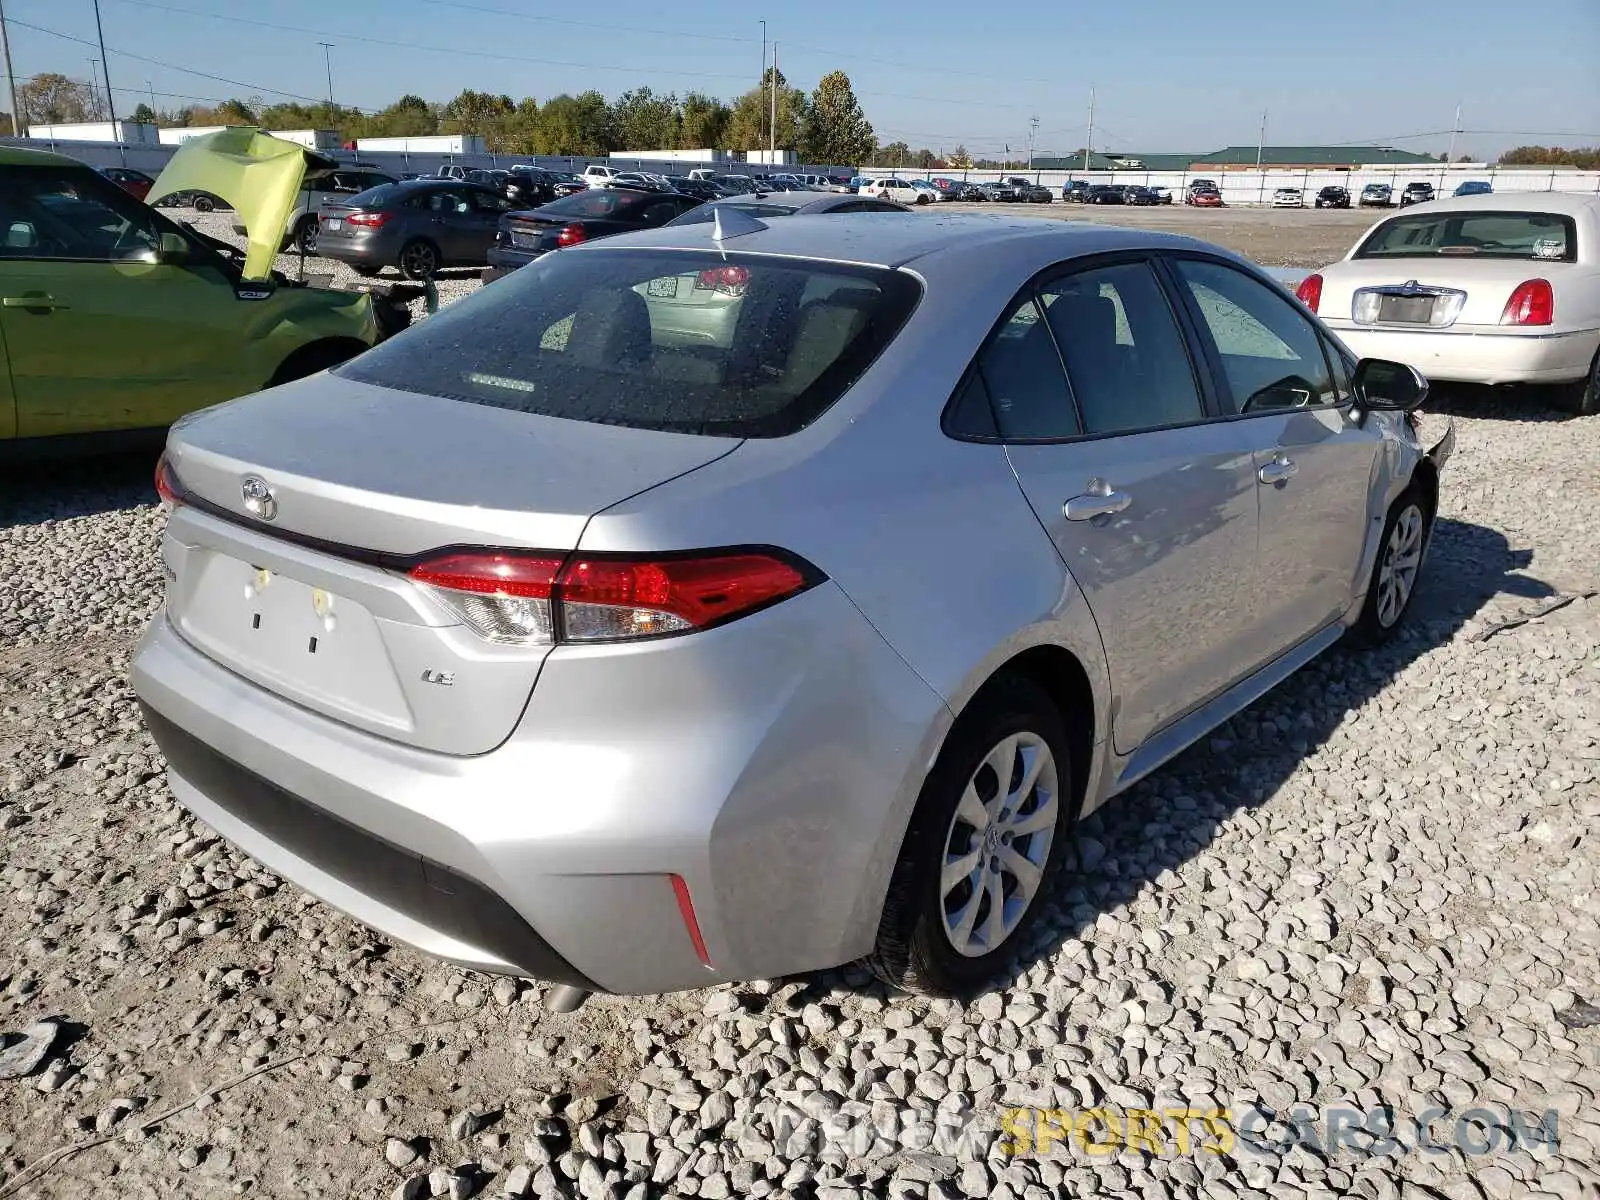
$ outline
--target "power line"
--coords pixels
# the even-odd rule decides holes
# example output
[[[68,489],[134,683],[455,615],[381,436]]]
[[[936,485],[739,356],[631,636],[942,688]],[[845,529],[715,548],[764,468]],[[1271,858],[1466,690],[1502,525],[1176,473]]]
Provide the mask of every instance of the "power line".
[[[753,44],[757,39],[731,35],[707,34],[681,30],[670,30],[613,24],[596,23],[466,3],[461,0],[417,0],[418,3],[533,21],[601,31],[639,33],[657,37],[665,37],[746,44]]]
[[[179,72],[224,83],[253,93],[284,97],[319,104],[324,103],[321,98],[307,96],[229,78],[108,46],[108,52],[114,54]],[[8,17],[7,22],[10,26],[21,27],[83,45],[98,46],[96,42],[21,21]],[[359,112],[366,111],[352,106],[346,106],[353,111]]]

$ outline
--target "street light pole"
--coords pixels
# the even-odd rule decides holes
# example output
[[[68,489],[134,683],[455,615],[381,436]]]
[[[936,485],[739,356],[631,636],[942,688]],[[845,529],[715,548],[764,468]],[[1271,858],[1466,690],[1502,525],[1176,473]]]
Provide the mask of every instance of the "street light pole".
[[[101,62],[102,76],[105,84],[108,115],[119,146],[124,165],[126,161],[126,153],[122,138],[116,128],[117,119],[113,94],[109,78],[109,69],[105,46],[99,0],[94,0],[94,9]]]
[[[772,47],[771,108],[771,127],[769,141],[769,153],[768,166],[774,165],[776,158],[776,127],[778,96],[778,47],[775,40]]]
[[[1094,124],[1095,96],[1095,88],[1091,85],[1088,114],[1088,126],[1084,154],[1084,163],[1083,168],[1086,173],[1089,169],[1092,147]]]
[[[334,99],[333,80],[331,70],[331,51],[333,44],[322,42],[318,43],[324,48],[328,90],[328,103],[331,119],[334,112]]]
[[[759,21],[762,32],[762,63],[761,72],[758,78],[758,83],[765,78],[767,67],[767,23],[764,19]]]
[[[12,122],[12,132],[14,136],[22,136],[24,132],[23,119],[18,102],[9,44],[5,21],[3,0],[0,0],[0,53],[3,57],[11,108]]]

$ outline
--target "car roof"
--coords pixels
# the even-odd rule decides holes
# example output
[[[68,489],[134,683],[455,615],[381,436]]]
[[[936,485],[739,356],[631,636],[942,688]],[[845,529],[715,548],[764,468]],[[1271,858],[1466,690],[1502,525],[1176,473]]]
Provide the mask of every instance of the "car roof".
[[[1491,193],[1462,196],[1443,196],[1430,202],[1424,212],[1428,214],[1456,211],[1521,211],[1540,212],[1577,217],[1585,215],[1600,217],[1600,196],[1584,193],[1499,191]]]
[[[607,238],[571,248],[579,252],[625,247],[740,252],[899,268],[915,262],[919,270],[981,271],[994,253],[1004,248],[1011,257],[1030,265],[1030,272],[1068,258],[1127,249],[1199,249],[1228,254],[1193,238],[1130,227],[1104,226],[1058,219],[908,211],[904,213],[802,213],[766,224],[764,229],[715,242],[712,222],[665,227]]]
[[[92,169],[82,161],[64,155],[28,148],[0,145],[0,166],[65,166],[86,169]]]

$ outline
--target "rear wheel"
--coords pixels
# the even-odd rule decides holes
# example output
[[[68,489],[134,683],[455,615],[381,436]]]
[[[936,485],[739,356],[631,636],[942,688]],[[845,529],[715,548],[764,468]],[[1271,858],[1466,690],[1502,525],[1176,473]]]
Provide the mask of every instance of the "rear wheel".
[[[294,237],[294,243],[297,248],[308,254],[316,253],[320,224],[318,216],[312,215],[303,218],[297,226]]]
[[[352,269],[356,275],[365,278],[370,278],[378,276],[382,269],[381,267],[365,264],[350,264]]]
[[[215,201],[210,197],[203,195],[198,195],[193,198],[192,206],[195,211],[201,213],[209,213],[215,211]]]
[[[1393,636],[1407,613],[1417,585],[1432,518],[1430,506],[1419,488],[1413,484],[1392,505],[1386,521],[1361,616],[1351,631],[1356,641],[1369,646],[1381,644]]]
[[[440,259],[438,249],[430,242],[424,239],[418,239],[407,243],[402,249],[399,256],[399,266],[402,272],[407,278],[420,281],[429,278],[438,271]]]
[[[1600,414],[1600,351],[1597,351],[1586,379],[1567,386],[1565,398],[1567,408],[1578,415],[1589,416]]]
[[[1061,713],[1038,687],[1022,679],[1001,679],[985,689],[962,716],[924,784],[906,834],[883,908],[877,945],[866,962],[884,981],[910,991],[963,998],[989,982],[1017,950],[1043,909],[1070,836],[1073,818],[1067,736]]]

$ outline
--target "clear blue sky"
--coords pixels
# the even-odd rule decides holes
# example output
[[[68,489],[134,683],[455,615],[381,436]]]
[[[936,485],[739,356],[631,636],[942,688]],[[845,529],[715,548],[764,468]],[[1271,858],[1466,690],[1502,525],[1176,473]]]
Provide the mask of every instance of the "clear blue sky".
[[[1264,108],[1269,144],[1384,141],[1422,151],[1444,150],[1450,129],[1459,102],[1464,133],[1456,151],[1481,157],[1529,140],[1600,145],[1600,0],[1310,0],[1107,0],[1025,4],[1012,0],[921,0],[893,5],[811,0],[765,13],[786,77],[808,90],[830,69],[846,70],[880,139],[948,151],[963,142],[974,154],[1023,153],[1036,115],[1038,152],[1066,152],[1083,144],[1091,82],[1097,91],[1095,146],[1111,150],[1201,150],[1255,142]],[[282,0],[252,5],[235,0],[100,0],[119,111],[132,110],[149,81],[164,109],[196,99],[326,95],[322,41],[332,42],[335,99],[373,109],[408,91],[442,101],[466,87],[535,98],[595,88],[611,96],[632,86],[733,96],[755,84],[761,56],[760,4],[713,0],[676,4],[631,0],[586,5],[504,0]],[[54,70],[87,80],[94,48],[26,28],[27,24],[92,41],[96,35],[91,0],[5,0],[18,76]],[[254,85],[238,86],[175,70],[175,65]],[[222,13],[295,29],[274,29],[217,17]]]

